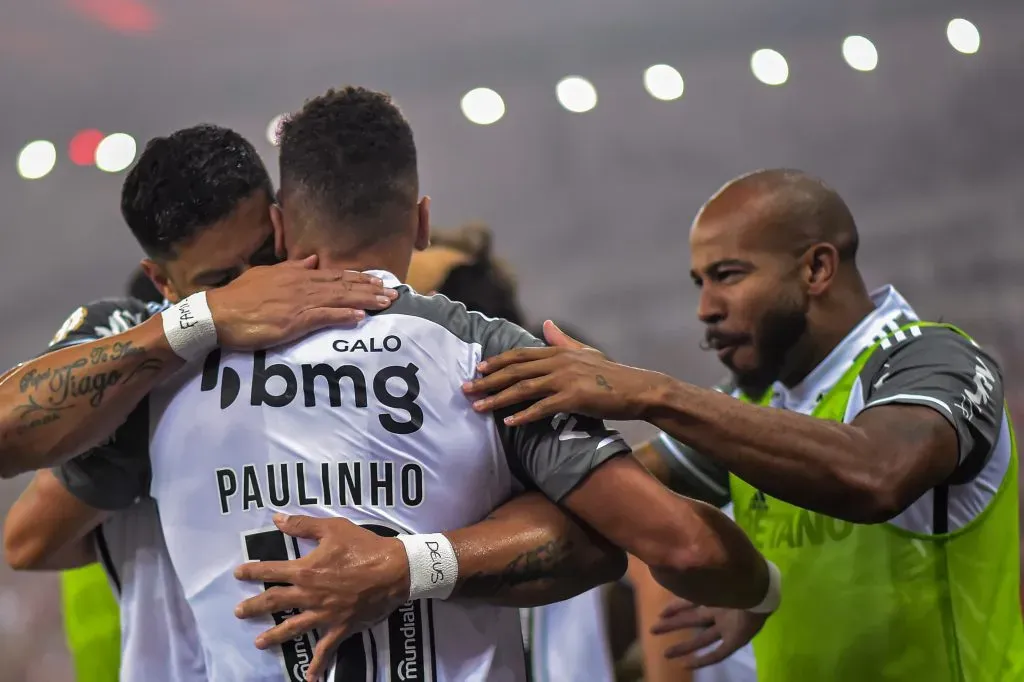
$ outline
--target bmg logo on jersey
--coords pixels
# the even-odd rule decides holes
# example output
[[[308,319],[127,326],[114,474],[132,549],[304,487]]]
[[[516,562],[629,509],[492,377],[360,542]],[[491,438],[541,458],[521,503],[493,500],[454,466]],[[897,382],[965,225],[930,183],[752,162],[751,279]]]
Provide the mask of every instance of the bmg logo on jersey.
[[[349,364],[333,365],[325,363],[303,364],[294,369],[284,363],[268,364],[265,350],[253,353],[249,406],[280,408],[293,404],[301,389],[303,406],[312,408],[318,405],[318,381],[326,393],[331,407],[343,407],[343,382],[351,387],[351,404],[358,408],[368,408],[368,378],[358,366]],[[416,401],[420,393],[420,385],[417,376],[419,369],[415,364],[383,366],[370,380],[370,387],[377,402],[386,407],[406,412],[408,419],[400,420],[387,413],[380,414],[377,419],[388,432],[406,436],[422,428],[424,412]],[[230,367],[221,368],[221,351],[218,349],[209,354],[204,363],[200,387],[203,392],[213,391],[220,384],[220,406],[223,411],[235,403],[241,391],[242,382],[238,372]],[[404,390],[398,395],[389,391],[389,382],[401,384]],[[319,395],[322,401],[324,391],[320,390]]]

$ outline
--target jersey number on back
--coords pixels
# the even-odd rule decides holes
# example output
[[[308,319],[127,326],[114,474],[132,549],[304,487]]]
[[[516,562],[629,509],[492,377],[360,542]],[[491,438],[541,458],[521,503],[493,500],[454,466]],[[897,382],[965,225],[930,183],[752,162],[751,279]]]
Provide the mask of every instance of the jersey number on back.
[[[410,682],[433,682],[437,679],[434,646],[433,608],[429,599],[406,602],[385,621],[367,631],[350,637],[339,646],[333,669],[327,676],[328,682],[375,682],[379,677],[379,666],[384,665],[390,668],[383,680]],[[278,561],[300,558],[298,542],[275,528],[251,531],[242,537],[247,561]],[[312,658],[317,632],[299,636],[281,647],[285,682],[304,682],[306,671]],[[364,528],[385,537],[396,537],[400,531],[381,525],[362,524]],[[292,610],[272,614],[276,625],[299,612]],[[265,583],[266,590],[277,583]]]

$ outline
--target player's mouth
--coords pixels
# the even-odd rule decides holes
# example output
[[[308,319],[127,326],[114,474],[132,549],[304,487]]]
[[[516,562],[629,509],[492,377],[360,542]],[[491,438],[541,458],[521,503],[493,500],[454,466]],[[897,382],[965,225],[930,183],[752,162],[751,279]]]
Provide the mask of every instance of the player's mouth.
[[[733,343],[722,345],[716,347],[716,354],[720,361],[724,363],[728,363],[737,350],[745,344],[742,341]]]
[[[706,333],[706,339],[705,344],[707,348],[715,351],[717,356],[721,362],[728,364],[734,354],[742,347],[748,344],[750,340],[747,335],[715,333]]]

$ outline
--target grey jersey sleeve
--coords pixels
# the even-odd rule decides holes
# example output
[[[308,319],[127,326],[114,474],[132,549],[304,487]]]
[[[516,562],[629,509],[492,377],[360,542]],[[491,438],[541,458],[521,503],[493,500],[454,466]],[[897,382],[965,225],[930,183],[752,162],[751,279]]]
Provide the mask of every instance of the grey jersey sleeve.
[[[731,499],[728,470],[718,463],[702,455],[691,447],[673,438],[666,433],[662,432],[648,444],[661,458],[670,472],[672,489],[679,494],[701,500],[720,507],[727,505]],[[714,390],[731,395],[737,388],[731,378],[727,378],[714,387]]]
[[[147,400],[143,401],[108,441],[52,469],[52,472],[68,491],[83,502],[97,509],[116,510],[125,508],[149,493],[150,465],[148,455],[148,413]],[[66,320],[51,342],[47,353],[120,333],[141,323],[157,312],[158,308],[136,299],[102,299],[78,308]]]
[[[974,343],[949,329],[941,327],[924,327],[901,342],[879,348],[862,371],[860,378],[864,393],[864,409],[890,404],[908,404],[929,407],[949,421],[958,436],[960,462],[954,480],[971,479],[982,468],[989,458],[999,435],[1003,414],[1004,387],[1001,371],[994,359]]]
[[[520,405],[510,409],[496,412],[494,419],[512,471],[526,484],[533,484],[552,500],[558,501],[579,484],[587,475],[609,459],[630,453],[631,449],[617,432],[606,427],[603,421],[576,414],[559,414],[552,418],[517,427],[507,427],[502,420],[526,406]],[[483,349],[483,358],[491,357],[516,347],[539,347],[545,344],[515,324],[495,319],[488,331]]]

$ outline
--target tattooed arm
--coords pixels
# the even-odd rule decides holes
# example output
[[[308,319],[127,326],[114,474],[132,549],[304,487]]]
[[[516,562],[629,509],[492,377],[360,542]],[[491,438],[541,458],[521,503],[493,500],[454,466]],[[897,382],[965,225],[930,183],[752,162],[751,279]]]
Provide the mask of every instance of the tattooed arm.
[[[45,468],[79,454],[109,438],[148,391],[184,364],[166,341],[160,314],[140,323],[148,311],[144,303],[131,299],[118,301],[102,301],[79,309],[67,320],[54,342],[70,346],[22,365],[0,382],[0,477],[9,477],[31,470]],[[363,317],[363,310],[385,309],[397,293],[383,288],[380,280],[364,273],[314,269],[316,258],[251,269],[232,282],[208,293],[207,302],[216,327],[217,340],[223,348],[245,350],[271,347],[327,326],[351,323]],[[190,319],[188,309],[180,308],[181,324]]]
[[[7,477],[53,465],[85,451],[109,438],[150,390],[183,364],[167,344],[160,317],[152,318],[120,334],[100,338],[109,332],[108,320],[119,320],[123,328],[145,316],[145,307],[135,301],[105,301],[78,310],[68,322],[74,329],[60,332],[55,345],[71,344],[18,366],[0,382],[0,477]]]
[[[602,584],[620,578],[626,570],[626,554],[536,492],[518,497],[494,511],[486,520],[471,527],[446,533],[459,557],[460,573],[452,598],[483,601],[492,604],[524,608],[543,605],[570,598]]]
[[[407,601],[410,591],[410,567],[405,547],[396,539],[382,537],[343,518],[320,518],[276,515],[274,522],[286,535],[317,540],[317,549],[296,560],[247,562],[234,571],[237,579],[260,583],[280,583],[239,604],[235,616],[248,619],[267,616],[275,612],[301,608],[304,612],[286,619],[258,637],[255,644],[261,649],[278,645],[312,629],[321,634],[309,671],[314,677],[344,638],[377,623]],[[445,532],[459,558],[459,576],[451,599],[475,600],[495,605],[519,607],[537,606],[567,599],[622,575],[626,567],[625,555],[537,493],[527,493],[505,504],[486,519],[469,528]]]

